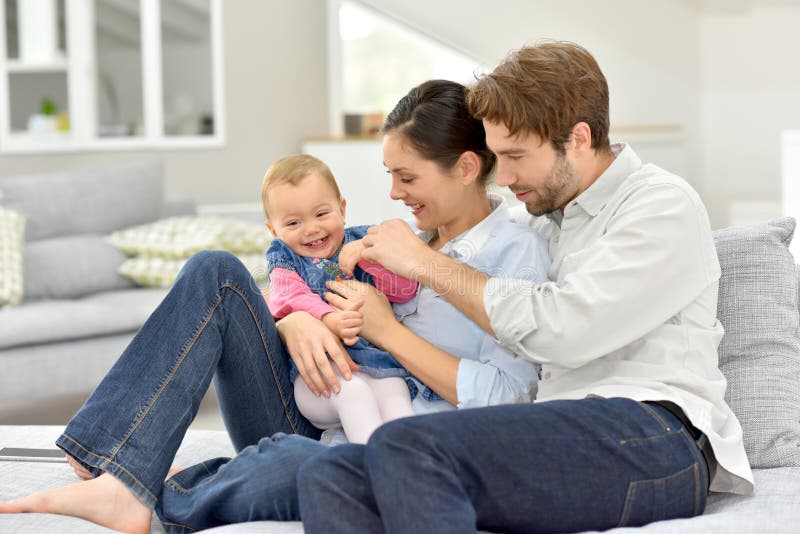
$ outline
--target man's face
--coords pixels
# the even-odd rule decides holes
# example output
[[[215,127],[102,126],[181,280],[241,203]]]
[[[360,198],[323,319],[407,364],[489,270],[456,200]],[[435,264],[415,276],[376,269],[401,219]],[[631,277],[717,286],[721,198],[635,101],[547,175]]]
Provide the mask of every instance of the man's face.
[[[524,202],[529,213],[538,216],[562,208],[579,193],[578,179],[565,155],[558,153],[548,141],[543,143],[537,134],[523,132],[515,136],[510,136],[508,129],[504,124],[484,120],[487,145],[497,156],[497,186],[508,186],[520,201]]]

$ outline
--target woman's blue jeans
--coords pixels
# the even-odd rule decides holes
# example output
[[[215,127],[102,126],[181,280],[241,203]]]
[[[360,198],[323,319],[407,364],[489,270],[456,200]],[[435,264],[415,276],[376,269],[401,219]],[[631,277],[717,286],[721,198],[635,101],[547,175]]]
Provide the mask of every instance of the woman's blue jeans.
[[[56,443],[95,475],[107,471],[125,483],[144,504],[154,509],[169,530],[199,529],[227,523],[264,519],[287,520],[299,519],[295,475],[302,461],[327,448],[316,440],[320,433],[297,410],[289,377],[289,360],[262,295],[245,267],[231,253],[199,252],[188,261],[165,298],[65,430]],[[176,452],[213,378],[225,424],[238,455],[234,458],[215,459],[190,467],[164,482]]]
[[[698,515],[703,512],[709,482],[706,461],[693,437],[674,414],[659,404],[593,397],[581,400],[499,406],[420,416],[390,422],[376,430],[366,445],[345,445],[328,449],[305,462],[299,472],[300,508],[306,533],[389,533],[426,532],[464,534],[481,529],[503,533],[576,532],[642,525],[658,520]]]

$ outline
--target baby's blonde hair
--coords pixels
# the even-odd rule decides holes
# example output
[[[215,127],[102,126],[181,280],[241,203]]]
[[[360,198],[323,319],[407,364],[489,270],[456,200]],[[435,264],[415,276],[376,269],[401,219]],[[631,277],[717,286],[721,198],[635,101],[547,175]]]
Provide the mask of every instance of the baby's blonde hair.
[[[341,195],[335,179],[328,166],[319,159],[307,154],[296,154],[281,158],[272,164],[266,172],[263,178],[261,192],[263,208],[266,218],[269,219],[267,204],[268,196],[270,189],[277,185],[284,184],[296,185],[309,175],[315,173],[322,177],[332,188],[336,195],[337,199],[341,199]]]

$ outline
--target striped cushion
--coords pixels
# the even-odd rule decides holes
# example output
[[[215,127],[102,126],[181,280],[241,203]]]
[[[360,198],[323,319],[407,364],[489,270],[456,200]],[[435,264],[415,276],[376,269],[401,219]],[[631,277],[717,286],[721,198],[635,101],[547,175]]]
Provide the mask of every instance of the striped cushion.
[[[264,225],[227,218],[200,216],[183,216],[169,218],[112,233],[109,238],[110,242],[128,255],[143,255],[174,259],[185,259],[202,250],[219,249],[243,254],[256,253],[263,254],[269,246],[270,238]]]
[[[131,279],[139,285],[147,287],[168,287],[173,283],[183,265],[187,262],[188,258],[175,259],[144,255],[131,258],[127,260],[119,267],[118,272],[122,275]],[[266,287],[266,261],[263,254],[239,254],[237,258],[247,267],[256,283]]]
[[[0,207],[0,306],[10,304],[17,304],[22,300],[23,292],[23,250],[25,219],[21,214],[15,211]]]

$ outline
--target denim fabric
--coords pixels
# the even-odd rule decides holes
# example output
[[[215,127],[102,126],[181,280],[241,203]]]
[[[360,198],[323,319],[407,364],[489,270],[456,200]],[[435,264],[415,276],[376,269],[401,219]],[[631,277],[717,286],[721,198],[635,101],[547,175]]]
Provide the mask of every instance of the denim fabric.
[[[299,467],[305,460],[329,448],[316,440],[294,435],[276,434],[272,437],[261,439],[257,445],[248,446],[233,459],[219,458],[209,460],[181,471],[166,481],[162,495],[155,509],[167,533],[181,533],[210,528],[227,524],[262,520],[285,521],[295,521],[300,519],[296,483],[296,475]]]
[[[325,283],[338,279],[348,279],[339,266],[338,261],[339,250],[331,257],[326,259],[303,257],[291,250],[283,241],[276,239],[271,244],[266,254],[266,258],[269,264],[268,271],[280,267],[296,272],[306,283],[312,291],[322,298],[328,290]],[[361,366],[361,371],[377,378],[411,376],[388,352],[379,349],[361,337],[355,345],[345,347],[352,359]],[[362,238],[366,235],[368,226],[346,227],[343,244]],[[372,276],[357,266],[353,278],[368,284],[375,285]],[[294,380],[298,371],[291,361],[290,379]]]
[[[105,471],[122,480],[145,505],[152,508],[161,496],[165,477],[179,445],[213,378],[225,423],[235,448],[239,451],[277,432],[299,434],[317,438],[320,433],[297,410],[289,377],[289,360],[260,291],[243,265],[231,253],[200,252],[188,261],[167,296],[147,321],[95,391],[69,423],[57,444],[96,475]],[[202,502],[202,494],[195,506],[223,506],[220,502]]]
[[[340,269],[338,263],[338,257],[341,247],[332,257],[325,259],[304,257],[297,254],[280,239],[274,239],[266,253],[266,259],[268,263],[268,271],[278,267],[295,271],[308,285],[313,292],[322,297],[327,290],[326,283],[331,280],[338,278],[344,279],[348,278]],[[344,234],[343,245],[362,238],[366,235],[368,226],[346,227]],[[356,268],[353,278],[374,285],[372,277],[360,268]]]
[[[610,399],[596,398],[500,406],[421,416],[389,422],[374,433],[367,445],[345,445],[324,451],[304,463],[299,472],[300,509],[306,534],[349,532],[427,532],[464,534],[481,529],[506,533],[570,532],[642,525],[658,520],[699,515],[704,511],[709,477],[705,460],[695,440],[674,414],[660,405],[620,398]]]

